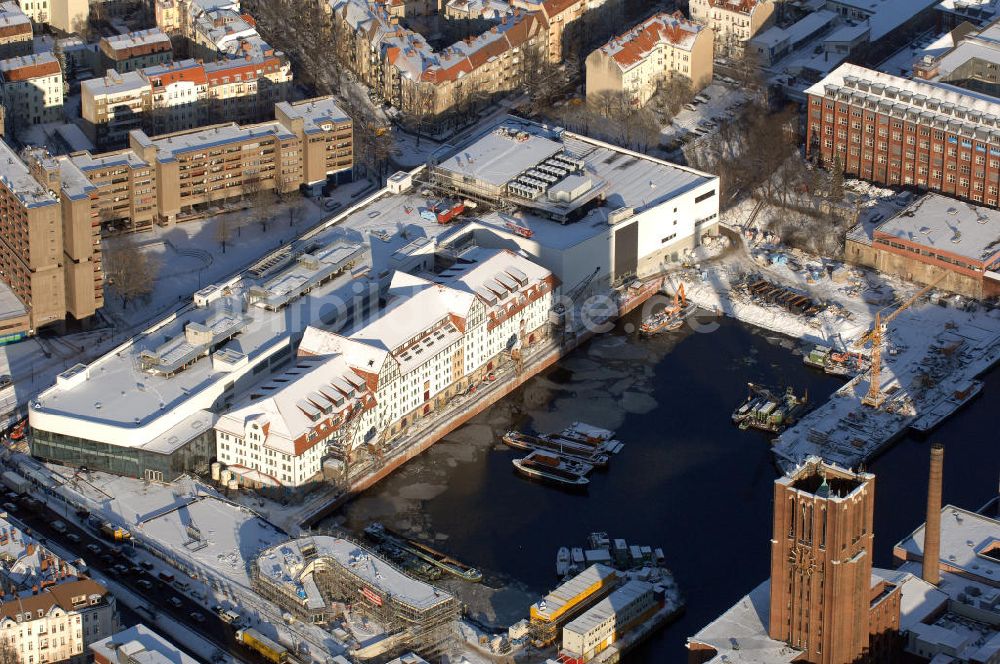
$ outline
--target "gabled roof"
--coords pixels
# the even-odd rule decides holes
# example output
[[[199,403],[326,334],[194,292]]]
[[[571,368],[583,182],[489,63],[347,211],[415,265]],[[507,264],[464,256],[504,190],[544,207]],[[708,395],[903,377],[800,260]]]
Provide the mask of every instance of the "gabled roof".
[[[626,33],[613,38],[599,50],[610,57],[624,71],[647,58],[660,44],[668,43],[684,50],[690,51],[703,27],[686,19],[678,12],[672,15],[663,12],[653,16]]]

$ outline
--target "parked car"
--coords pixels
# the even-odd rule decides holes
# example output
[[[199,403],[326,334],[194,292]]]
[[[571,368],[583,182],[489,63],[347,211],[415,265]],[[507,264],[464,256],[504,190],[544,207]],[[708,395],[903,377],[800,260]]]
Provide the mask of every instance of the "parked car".
[[[66,539],[71,542],[75,544],[76,544],[80,543],[81,539],[80,538],[77,534],[73,533],[70,533],[66,535]]]
[[[177,597],[174,596],[169,598],[169,603],[176,608],[180,608],[183,604],[181,600]]]

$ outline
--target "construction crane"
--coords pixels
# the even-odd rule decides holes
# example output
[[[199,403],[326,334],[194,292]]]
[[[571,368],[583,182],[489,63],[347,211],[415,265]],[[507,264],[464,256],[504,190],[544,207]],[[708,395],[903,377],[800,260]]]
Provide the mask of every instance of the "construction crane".
[[[882,346],[890,323],[901,313],[906,310],[936,286],[945,277],[941,277],[920,290],[904,302],[894,311],[883,319],[882,314],[888,306],[877,312],[873,328],[855,342],[855,347],[859,348],[864,346],[868,341],[872,342],[870,377],[870,383],[868,392],[862,400],[863,404],[876,409],[881,407],[885,398],[880,383]]]
[[[577,300],[586,290],[600,271],[601,267],[597,266],[593,272],[583,279],[570,290],[566,293],[564,298],[554,306],[550,316],[550,322],[557,325],[564,326],[566,322],[567,306],[573,306]]]

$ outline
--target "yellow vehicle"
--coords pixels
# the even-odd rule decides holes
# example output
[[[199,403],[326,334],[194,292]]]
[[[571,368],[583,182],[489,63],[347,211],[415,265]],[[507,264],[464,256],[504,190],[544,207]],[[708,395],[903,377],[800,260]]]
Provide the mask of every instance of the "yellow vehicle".
[[[266,637],[256,630],[251,628],[238,630],[236,633],[236,640],[262,655],[267,660],[276,664],[285,664],[289,659],[289,652],[285,647]]]
[[[100,530],[103,535],[109,539],[116,542],[126,541],[131,538],[130,532],[126,529],[120,526],[116,526],[109,522],[105,522],[100,526]]]

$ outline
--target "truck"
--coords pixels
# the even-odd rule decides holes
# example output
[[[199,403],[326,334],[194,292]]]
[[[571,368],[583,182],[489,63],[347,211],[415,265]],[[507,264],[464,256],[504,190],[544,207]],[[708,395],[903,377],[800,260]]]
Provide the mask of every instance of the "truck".
[[[0,476],[0,481],[10,490],[17,493],[24,493],[30,488],[30,482],[20,474],[13,471],[5,471]]]
[[[113,524],[109,521],[106,521],[101,524],[99,529],[102,535],[108,539],[115,542],[120,542],[129,540],[131,536],[130,532],[123,527]]]
[[[236,632],[236,640],[251,649],[255,651],[274,664],[286,664],[289,660],[290,656],[288,651],[285,647],[266,637],[257,630],[250,628],[241,629]]]

